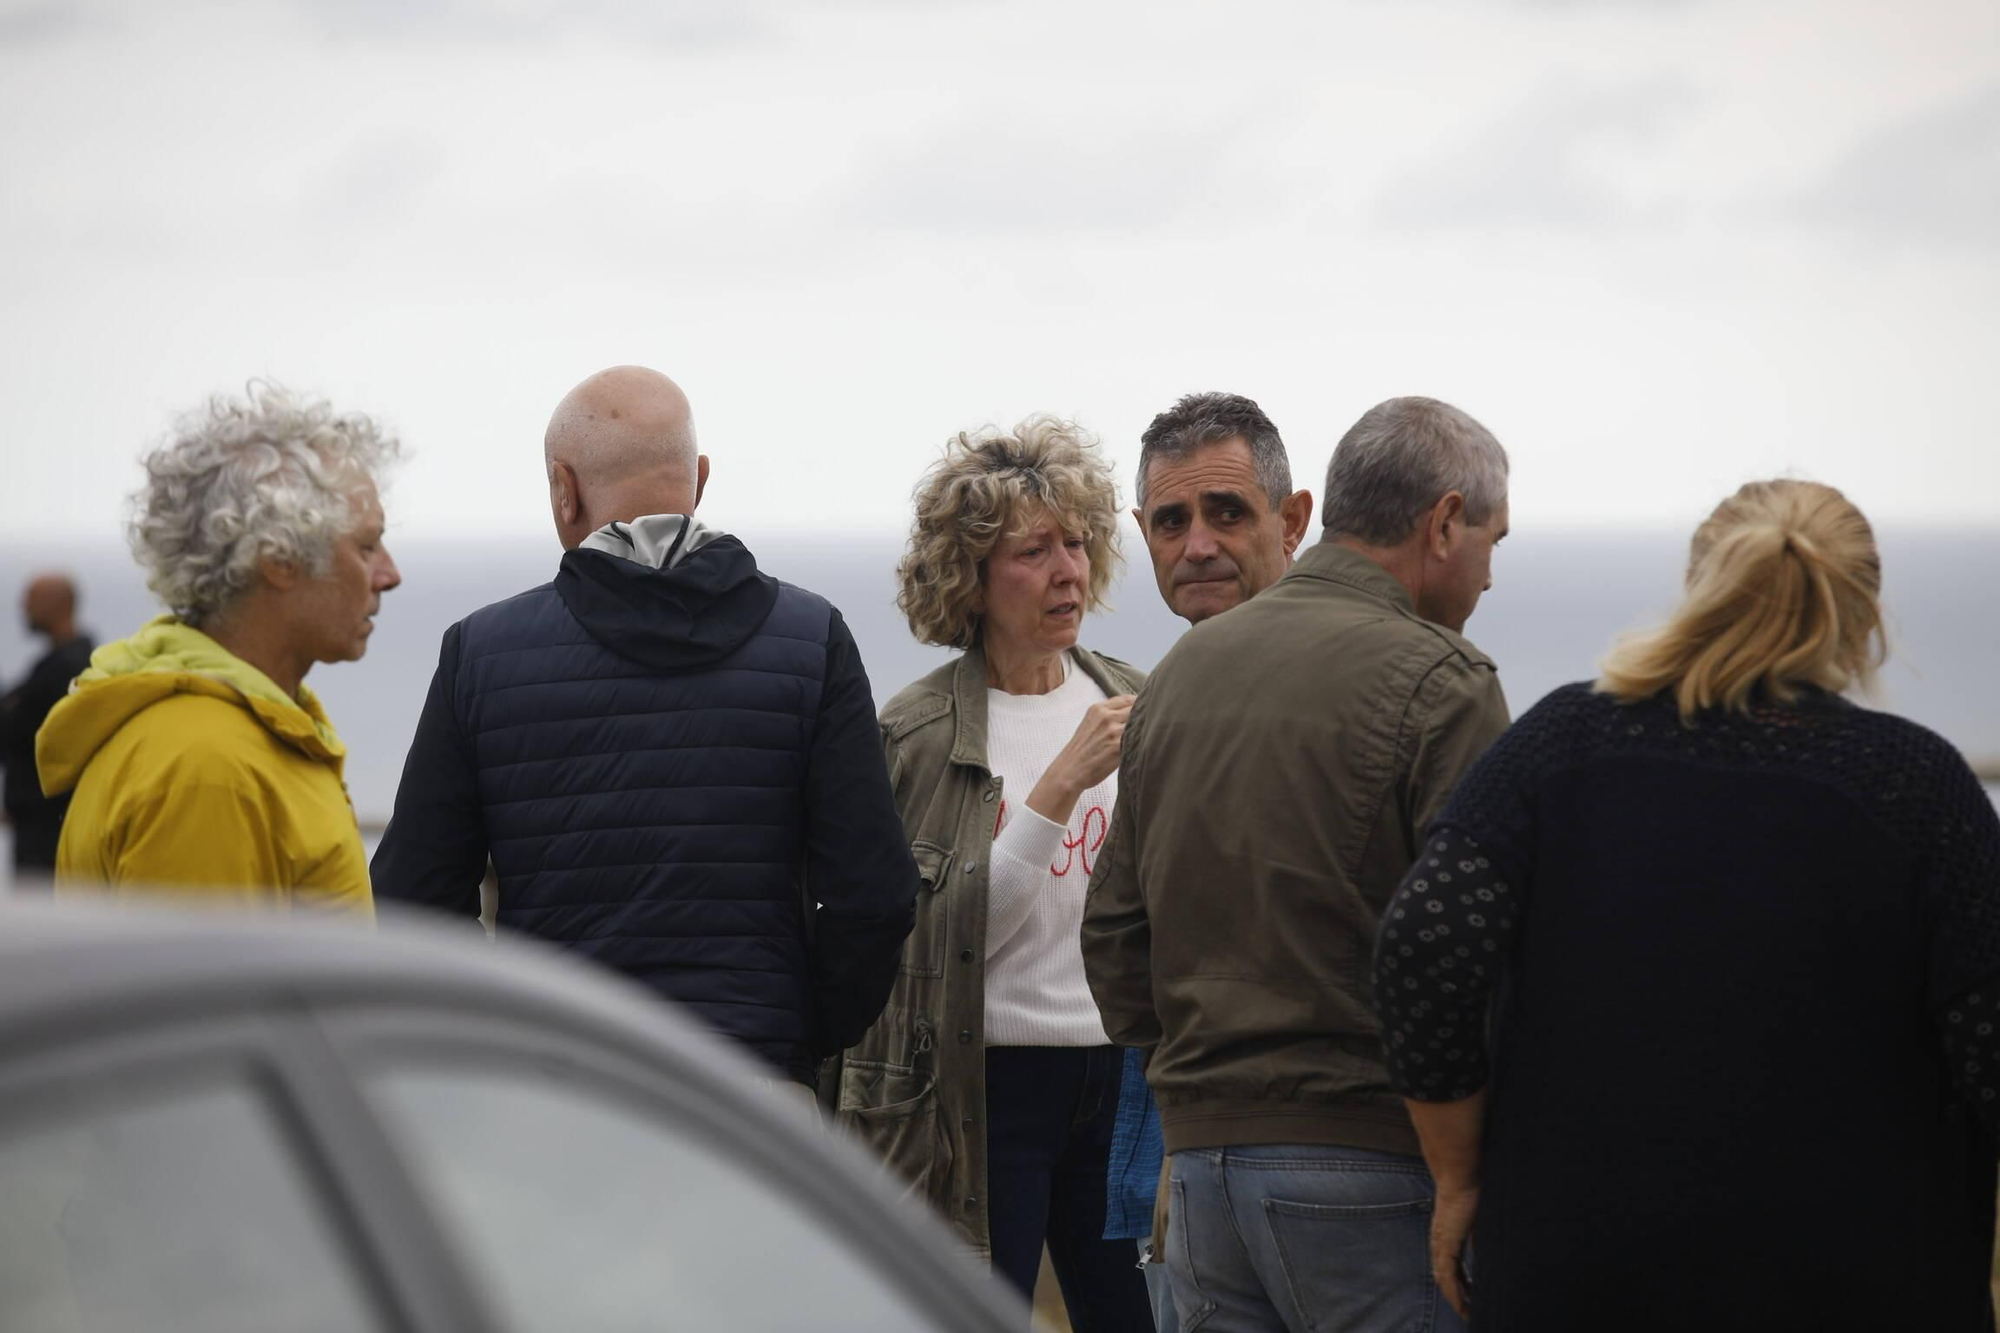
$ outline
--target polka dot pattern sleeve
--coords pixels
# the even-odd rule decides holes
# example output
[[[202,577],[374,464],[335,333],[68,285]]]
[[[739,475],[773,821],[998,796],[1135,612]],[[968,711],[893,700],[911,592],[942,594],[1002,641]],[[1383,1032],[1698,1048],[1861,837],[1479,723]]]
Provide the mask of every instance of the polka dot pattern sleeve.
[[[1455,1101],[1474,1095],[1487,1081],[1487,1022],[1489,1001],[1510,952],[1520,908],[1520,891],[1471,837],[1456,828],[1433,828],[1421,853],[1388,905],[1376,946],[1375,985],[1390,1081],[1401,1095],[1419,1101]]]
[[[1963,1100],[1974,1108],[1989,1132],[2000,1138],[2000,973],[1977,988],[1950,999],[1937,1017],[1951,1082]]]

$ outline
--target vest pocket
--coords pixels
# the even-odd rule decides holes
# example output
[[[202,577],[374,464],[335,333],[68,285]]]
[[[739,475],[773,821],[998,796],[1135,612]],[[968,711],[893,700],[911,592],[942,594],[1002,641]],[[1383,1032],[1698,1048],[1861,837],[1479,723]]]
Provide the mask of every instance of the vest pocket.
[[[923,977],[943,977],[947,939],[947,876],[953,858],[950,850],[921,839],[911,843],[911,853],[922,881],[915,907],[915,922],[904,948],[900,969],[905,974]]]
[[[901,1197],[921,1199],[942,1210],[950,1193],[951,1168],[955,1155],[940,1113],[934,1076],[926,1064],[913,1068],[849,1059],[843,1062],[839,1100],[839,1121],[873,1151],[903,1183]]]

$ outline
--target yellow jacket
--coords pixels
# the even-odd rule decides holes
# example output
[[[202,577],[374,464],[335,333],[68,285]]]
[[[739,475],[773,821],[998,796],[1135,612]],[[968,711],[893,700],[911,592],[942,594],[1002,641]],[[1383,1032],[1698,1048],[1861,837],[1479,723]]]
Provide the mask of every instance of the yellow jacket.
[[[128,639],[102,647],[37,733],[37,760],[44,791],[51,796],[74,790],[56,858],[57,895],[211,899],[242,906],[280,906],[374,915],[365,853],[342,777],[345,751],[315,696],[303,686],[292,700],[268,677],[201,632],[165,615]]]

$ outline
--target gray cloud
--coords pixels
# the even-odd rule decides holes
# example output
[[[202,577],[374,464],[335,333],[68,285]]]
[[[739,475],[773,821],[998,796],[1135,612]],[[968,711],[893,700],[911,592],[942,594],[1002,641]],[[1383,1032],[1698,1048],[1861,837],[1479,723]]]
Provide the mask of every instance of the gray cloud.
[[[93,15],[84,5],[73,0],[25,0],[25,2],[0,4],[0,48],[25,45],[64,38],[93,26]]]
[[[872,170],[860,170],[832,204],[832,214],[866,226],[950,234],[1056,235],[1117,230],[1145,232],[1170,224],[1186,227],[1226,221],[1239,204],[1232,178],[1239,172],[1236,149],[1245,131],[1236,121],[1182,126],[1154,120],[1120,126],[1100,125],[1083,135],[1060,123],[1023,123],[1017,106],[959,124],[888,156]]]
[[[572,32],[589,32],[647,44],[702,48],[762,44],[779,35],[768,4],[739,4],[724,0],[580,0],[497,4],[479,0],[298,0],[333,35],[365,39],[434,36],[474,42],[515,42],[539,40]]]
[[[1789,211],[1796,217],[1849,230],[1880,240],[1971,246],[1991,252],[2000,246],[2000,83],[1962,99],[1891,124],[1855,144],[1818,179],[1794,196]]]
[[[1376,202],[1375,221],[1400,230],[1519,225],[1563,231],[1598,231],[1658,225],[1673,215],[1635,196],[1606,166],[1644,153],[1694,100],[1685,83],[1662,80],[1622,87],[1575,90],[1541,95],[1494,121],[1469,138],[1391,178]]]

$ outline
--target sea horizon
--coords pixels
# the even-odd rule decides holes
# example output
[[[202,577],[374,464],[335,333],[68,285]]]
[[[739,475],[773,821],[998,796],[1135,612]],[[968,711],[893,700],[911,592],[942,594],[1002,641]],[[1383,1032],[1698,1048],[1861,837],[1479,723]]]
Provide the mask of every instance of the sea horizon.
[[[386,596],[367,655],[361,662],[318,666],[308,677],[349,748],[348,786],[363,825],[385,823],[445,628],[478,608],[545,582],[554,574],[561,553],[550,535],[397,540],[390,536],[404,585]],[[1679,596],[1687,536],[1664,530],[1517,532],[1495,552],[1494,585],[1467,627],[1467,636],[1494,660],[1516,717],[1554,687],[1594,675],[1597,662],[1619,634],[1659,622]],[[1993,703],[1989,671],[2000,656],[2000,588],[1979,573],[2000,569],[2000,530],[1888,529],[1881,533],[1890,652],[1877,695],[1860,702],[1902,714],[1939,732],[1988,773],[2000,763],[2000,708]],[[877,705],[952,655],[914,641],[894,603],[894,571],[902,540],[896,533],[764,533],[738,529],[766,571],[828,597],[842,611],[860,646]],[[47,568],[70,572],[81,587],[80,623],[101,643],[130,633],[160,610],[122,543],[101,541],[0,542],[0,595],[14,599],[30,574]],[[1186,628],[1161,603],[1142,544],[1126,533],[1127,566],[1110,591],[1111,609],[1084,620],[1082,645],[1151,668]],[[17,681],[39,651],[16,612],[0,618],[0,683]]]

